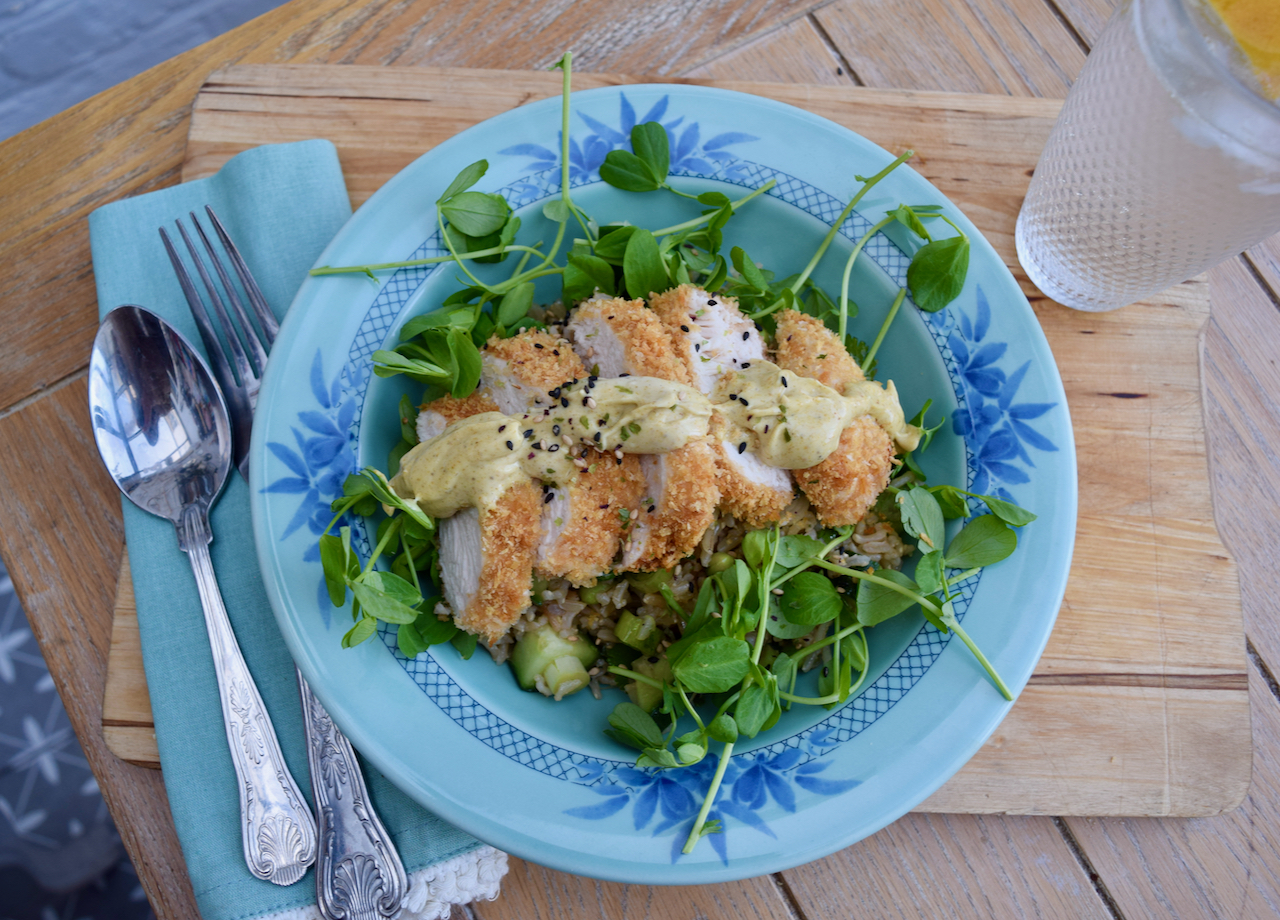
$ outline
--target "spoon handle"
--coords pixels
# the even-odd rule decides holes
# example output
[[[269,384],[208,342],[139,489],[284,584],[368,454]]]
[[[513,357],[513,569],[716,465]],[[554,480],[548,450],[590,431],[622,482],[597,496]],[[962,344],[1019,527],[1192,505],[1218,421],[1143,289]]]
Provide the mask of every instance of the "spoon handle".
[[[202,604],[214,661],[226,732],[239,787],[244,852],[249,871],[256,877],[282,886],[296,883],[316,857],[316,824],[306,802],[289,772],[268,714],[239,648],[220,593],[209,552],[212,536],[205,506],[188,505],[177,527],[180,548],[189,554]]]
[[[353,749],[298,671],[306,731],[309,764],[320,839],[316,870],[318,903],[322,916],[331,920],[389,920],[399,913],[408,885],[406,874],[393,842],[369,801],[367,788]]]

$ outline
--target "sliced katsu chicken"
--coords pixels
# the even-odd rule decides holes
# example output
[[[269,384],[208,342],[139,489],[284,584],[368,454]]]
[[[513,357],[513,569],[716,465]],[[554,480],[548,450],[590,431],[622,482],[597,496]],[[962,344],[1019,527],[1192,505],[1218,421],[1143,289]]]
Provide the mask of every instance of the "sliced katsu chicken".
[[[694,386],[710,397],[723,375],[765,359],[764,345],[753,322],[740,312],[734,299],[712,295],[696,286],[685,284],[650,299],[650,305],[666,327],[677,356],[684,364]],[[747,436],[718,412],[712,419],[712,443],[716,453],[717,477],[723,510],[752,527],[760,527],[777,520],[794,496],[789,472],[765,464],[746,449]]]
[[[586,466],[569,487],[544,485],[541,506],[542,538],[537,550],[536,569],[545,575],[565,577],[574,586],[589,586],[610,569],[629,517],[643,495],[645,483],[638,457],[625,454],[620,462],[613,454],[588,449],[582,458]]]
[[[445,597],[454,612],[454,620],[459,627],[478,635],[491,645],[503,636],[531,603],[530,590],[535,555],[541,538],[540,519],[541,497],[537,486],[529,479],[507,489],[495,504],[485,509],[465,508],[452,516],[439,521],[439,550]]]
[[[853,525],[860,520],[888,484],[894,458],[894,446],[891,438],[871,415],[856,418],[842,433],[839,445],[825,460],[810,468],[794,471],[795,480],[812,504],[820,520],[828,526]],[[793,310],[778,313],[776,363],[782,368],[818,380],[842,393],[849,384],[862,382],[866,377],[835,335],[820,320]]]
[[[623,548],[622,568],[645,571],[669,567],[692,553],[713,520],[719,496],[714,455],[708,441],[700,438],[668,453],[639,456],[643,488],[630,523],[630,530]],[[572,315],[567,332],[583,362],[591,367],[591,373],[606,377],[647,376],[688,384],[687,370],[673,352],[670,339],[657,316],[640,301],[610,300],[585,301]]]
[[[572,379],[586,377],[586,370],[568,343],[540,330],[530,330],[507,339],[491,338],[482,351],[482,374],[478,391],[493,401],[505,415],[518,415],[528,412],[540,400],[542,405],[550,405],[549,391]]]
[[[543,576],[564,577],[577,586],[593,585],[598,577],[608,571],[621,543],[626,517],[642,496],[643,482],[638,459],[628,454],[620,458],[589,449],[584,453],[577,477],[570,484],[544,485],[540,502],[541,537],[534,566]],[[529,331],[507,339],[491,339],[482,353],[484,372],[480,386],[511,416],[566,409],[550,395],[566,382],[587,377],[587,370],[568,343],[541,331]],[[562,449],[570,448],[576,442],[566,434]]]
[[[416,422],[416,431],[420,442],[438,435],[452,422],[484,412],[499,412],[497,405],[491,400],[478,393],[460,399],[447,395],[421,406]]]

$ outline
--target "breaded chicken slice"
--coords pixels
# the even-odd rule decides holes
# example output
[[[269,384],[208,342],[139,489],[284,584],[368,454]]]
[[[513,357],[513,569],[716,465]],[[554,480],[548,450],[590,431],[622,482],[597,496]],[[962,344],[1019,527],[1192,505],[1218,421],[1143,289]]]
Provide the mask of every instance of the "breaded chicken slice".
[[[734,299],[714,295],[687,283],[651,299],[651,305],[665,325],[677,356],[681,358],[693,381],[704,394],[711,395],[723,376],[765,358],[764,344],[754,323],[740,312]],[[717,478],[723,510],[753,528],[775,522],[794,497],[790,473],[763,463],[751,452],[739,447],[748,441],[719,411],[713,417],[711,435],[717,461]]]
[[[492,337],[481,351],[482,373],[478,391],[493,401],[505,415],[519,415],[527,412],[540,401],[550,406],[548,391],[568,381],[587,377],[586,370],[568,342],[540,330],[529,330],[507,339]]]
[[[623,543],[622,570],[649,571],[671,567],[694,552],[713,520],[720,495],[717,487],[715,454],[707,440],[699,439],[666,454],[644,455],[639,458],[644,486],[641,502],[631,516],[631,527]]]
[[[716,458],[716,475],[719,488],[721,509],[753,529],[776,522],[795,496],[789,471],[768,465],[747,449],[748,436],[717,410],[712,417],[710,434]]]
[[[894,447],[890,437],[870,415],[855,419],[842,433],[838,448],[816,466],[794,471],[794,478],[813,506],[821,522],[828,526],[854,525],[862,518],[888,484],[894,458]],[[818,380],[841,393],[848,384],[865,380],[861,370],[834,333],[818,320],[792,310],[780,312],[777,323],[777,349],[775,360],[779,367]]]
[[[819,381],[841,393],[849,383],[865,381],[865,376],[860,367],[832,331],[819,319],[788,308],[778,313],[776,323],[776,348],[775,363],[780,367]]]
[[[650,306],[668,330],[676,356],[688,369],[691,383],[705,394],[710,395],[724,372],[740,368],[744,362],[765,359],[764,345],[755,324],[740,312],[735,299],[711,294],[691,284],[684,284],[672,290],[650,298]]]
[[[645,491],[645,478],[641,471],[641,459],[634,455],[624,455],[620,461],[613,454],[587,449],[582,458],[586,466],[569,487],[544,485],[541,510],[542,534],[535,561],[535,569],[547,577],[564,577],[577,587],[589,586],[609,570],[623,536],[625,526]]]
[[[645,484],[643,501],[633,507],[629,535],[624,545],[622,568],[645,571],[668,567],[693,552],[713,520],[719,498],[713,453],[707,441],[699,439],[668,453],[641,456],[639,462]],[[672,351],[671,340],[658,317],[640,301],[610,300],[586,301],[574,311],[566,330],[583,362],[595,373],[605,377],[650,376],[688,384],[688,372]]]
[[[496,505],[482,513],[477,508],[467,508],[437,522],[441,570],[445,598],[454,610],[456,624],[492,643],[507,631],[530,603],[529,591],[534,557],[541,533],[538,524],[540,512],[538,493],[532,481],[526,481],[506,491]],[[416,425],[418,436],[424,442],[442,433],[448,424],[485,412],[498,411],[493,402],[475,393],[462,399],[446,395],[422,406]]]
[[[793,471],[794,478],[813,506],[820,521],[827,526],[853,525],[860,521],[888,485],[894,459],[894,451],[891,439],[871,416],[862,416],[844,429],[838,447],[822,462],[807,469]]]
[[[421,406],[416,421],[416,431],[420,441],[425,441],[440,434],[449,423],[485,412],[498,412],[498,407],[494,402],[478,393],[474,393],[461,399],[446,395]]]
[[[589,301],[582,303],[573,313],[566,328],[566,333],[583,364],[596,376],[615,377],[624,375],[647,376],[689,384],[690,378],[683,363],[675,355],[669,335],[656,314],[645,306],[642,300],[615,299]]]
[[[439,550],[445,597],[453,610],[455,624],[492,644],[505,634],[531,603],[530,592],[534,560],[541,535],[539,522],[541,499],[538,487],[529,479],[508,489],[494,505],[486,509],[466,508],[440,522]]]

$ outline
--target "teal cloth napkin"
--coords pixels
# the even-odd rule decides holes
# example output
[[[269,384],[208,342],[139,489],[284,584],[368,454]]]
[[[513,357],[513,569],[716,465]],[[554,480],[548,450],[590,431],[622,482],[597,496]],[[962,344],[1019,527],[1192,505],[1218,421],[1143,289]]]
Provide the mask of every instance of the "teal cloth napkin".
[[[221,715],[210,648],[190,563],[178,548],[173,526],[124,501],[124,522],[133,575],[143,653],[166,789],[198,904],[205,920],[243,920],[284,912],[304,918],[315,901],[314,870],[287,889],[258,880],[247,871],[242,852],[238,794]],[[100,316],[121,304],[138,304],[166,318],[203,354],[203,346],[160,239],[157,228],[165,226],[181,250],[172,222],[210,204],[229,230],[275,313],[282,317],[311,265],[352,213],[336,150],[329,141],[316,140],[254,148],[233,158],[214,176],[103,206],[90,215],[90,234]],[[248,486],[234,470],[212,514],[212,558],[236,635],[272,719],[292,774],[311,800],[295,671],[264,592],[251,534]],[[370,793],[411,874],[477,850],[482,844],[417,805],[365,763]]]

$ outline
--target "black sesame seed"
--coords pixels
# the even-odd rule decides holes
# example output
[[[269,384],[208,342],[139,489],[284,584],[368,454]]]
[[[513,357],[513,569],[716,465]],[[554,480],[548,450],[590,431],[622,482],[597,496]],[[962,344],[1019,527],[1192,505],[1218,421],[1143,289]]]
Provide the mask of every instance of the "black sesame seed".
[[[553,355],[559,357],[560,355],[560,351],[559,353],[558,349],[553,349]]]
[[[749,405],[748,401],[744,398],[740,398],[740,402],[743,407],[747,407]]]
[[[682,331],[686,333],[690,332],[690,330],[688,326],[682,324],[680,327]]]
[[[749,331],[744,331],[742,335],[743,341],[749,341],[750,336]]]
[[[505,442],[508,450],[513,450],[514,446],[512,441],[509,440]]]
[[[555,497],[553,492],[548,491],[544,498],[544,503],[550,503]]]
[[[534,433],[533,429],[528,429],[523,432],[523,437],[526,439],[531,439]]]
[[[503,432],[507,426],[504,424],[498,429],[499,433]]]
[[[558,388],[553,389],[548,392],[548,395],[554,399],[559,397],[561,392],[560,387],[556,387]]]
[[[736,394],[731,394],[733,393],[729,394],[729,400],[734,401],[738,400],[738,395]]]
[[[741,366],[743,369],[747,369],[751,366],[749,362],[742,362]]]
[[[628,373],[623,373],[619,375],[620,378],[624,378],[629,377],[632,375]]]
[[[562,407],[568,408],[569,404],[569,400],[566,398],[561,398],[560,402],[561,402]]]
[[[560,445],[556,444],[553,444],[548,447],[548,452],[555,452],[560,449]]]
[[[739,454],[744,453],[747,445],[745,441],[739,444],[737,449]]]
[[[602,438],[602,432],[598,431],[594,433],[593,438],[595,441],[600,442]]]
[[[655,510],[656,506],[654,505],[649,505],[647,511],[652,514]]]
[[[553,425],[552,430],[553,434],[557,436],[561,435],[561,425]]]
[[[782,375],[781,380],[783,385],[786,389],[789,385],[786,377]]]
[[[709,299],[707,303],[708,303],[709,306],[715,306],[717,303],[717,301],[713,299]]]
[[[700,343],[695,343],[695,351],[700,351]]]
[[[539,343],[535,343],[534,348],[540,350],[545,348],[545,346],[544,345]]]

